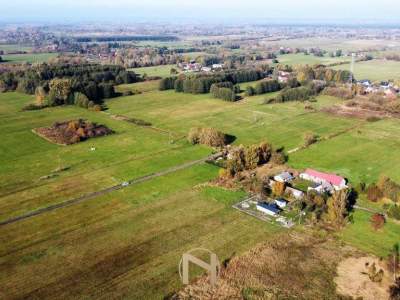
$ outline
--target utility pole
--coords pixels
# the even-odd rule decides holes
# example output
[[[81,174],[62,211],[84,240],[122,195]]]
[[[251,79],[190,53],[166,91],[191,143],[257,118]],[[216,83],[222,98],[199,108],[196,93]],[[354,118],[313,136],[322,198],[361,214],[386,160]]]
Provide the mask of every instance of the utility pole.
[[[352,56],[350,70],[350,88],[352,91],[353,83],[354,76],[353,73],[354,75],[354,70],[355,58],[356,54],[354,53],[352,53]]]

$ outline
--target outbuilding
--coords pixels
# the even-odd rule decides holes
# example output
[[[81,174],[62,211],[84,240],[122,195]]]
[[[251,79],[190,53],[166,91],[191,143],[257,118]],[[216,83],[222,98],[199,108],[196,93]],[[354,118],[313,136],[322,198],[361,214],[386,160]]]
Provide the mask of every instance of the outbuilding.
[[[280,213],[280,209],[279,208],[276,204],[272,204],[263,202],[258,202],[256,206],[257,210],[262,212],[271,216],[276,216]]]

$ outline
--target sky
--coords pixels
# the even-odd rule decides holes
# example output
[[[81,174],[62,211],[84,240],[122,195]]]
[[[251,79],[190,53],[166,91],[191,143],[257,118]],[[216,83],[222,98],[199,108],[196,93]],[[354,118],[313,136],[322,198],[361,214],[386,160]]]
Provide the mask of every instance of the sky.
[[[58,23],[103,21],[110,22],[146,22],[151,21],[166,22],[220,22],[233,23],[237,21],[244,22],[312,22],[329,23],[333,22],[356,23],[364,22],[373,23],[399,23],[400,0],[260,0],[139,0],[5,0],[0,0],[0,22],[54,22]]]

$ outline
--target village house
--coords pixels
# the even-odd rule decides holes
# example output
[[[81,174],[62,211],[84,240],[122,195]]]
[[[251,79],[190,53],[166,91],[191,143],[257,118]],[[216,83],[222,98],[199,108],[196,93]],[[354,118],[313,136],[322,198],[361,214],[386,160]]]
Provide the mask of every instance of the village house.
[[[292,181],[295,178],[288,172],[283,172],[279,174],[275,176],[274,175],[274,180],[278,182],[284,183],[288,183]]]
[[[344,178],[335,174],[327,173],[320,172],[312,169],[307,169],[306,171],[300,174],[300,178],[310,181],[311,181],[318,184],[319,185],[310,189],[318,190],[323,191],[330,190],[329,184],[330,185],[334,188],[330,191],[337,190],[341,190],[347,188],[346,181]]]

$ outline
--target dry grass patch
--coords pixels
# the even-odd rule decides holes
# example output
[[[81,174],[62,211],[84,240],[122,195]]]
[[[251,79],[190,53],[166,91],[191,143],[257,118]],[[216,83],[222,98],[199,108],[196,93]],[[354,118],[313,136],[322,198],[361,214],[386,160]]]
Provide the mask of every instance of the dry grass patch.
[[[393,281],[384,262],[373,256],[363,257],[358,258],[352,257],[346,259],[341,262],[338,267],[338,275],[335,279],[335,283],[337,284],[337,289],[338,293],[352,297],[356,299],[362,298],[364,300],[389,299],[389,294],[388,290]],[[384,272],[383,278],[381,282],[373,282],[368,275],[368,266],[370,266],[374,263],[378,272],[381,268]]]
[[[222,269],[219,280],[216,286],[212,288],[209,284],[208,277],[202,277],[176,294],[172,299],[341,299],[341,296],[337,294],[334,280],[336,273],[336,266],[343,257],[354,253],[353,249],[341,246],[333,240],[308,234],[286,233],[271,241],[260,245],[248,252],[242,256],[235,257]]]

